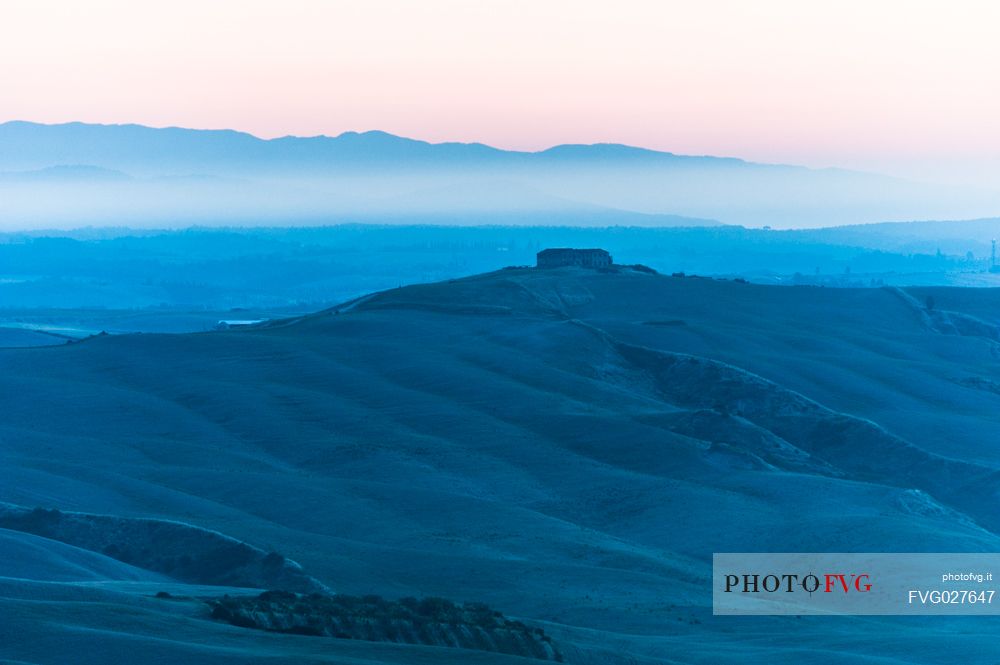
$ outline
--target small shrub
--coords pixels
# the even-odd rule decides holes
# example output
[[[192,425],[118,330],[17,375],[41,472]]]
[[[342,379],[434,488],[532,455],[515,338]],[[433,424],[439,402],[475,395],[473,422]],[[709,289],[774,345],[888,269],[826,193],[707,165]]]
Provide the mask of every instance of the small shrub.
[[[294,625],[283,631],[292,634],[312,636],[323,636],[325,633],[320,629],[314,626],[300,625]]]
[[[280,568],[285,562],[285,557],[278,552],[272,551],[265,556],[263,560],[263,565],[268,568]]]

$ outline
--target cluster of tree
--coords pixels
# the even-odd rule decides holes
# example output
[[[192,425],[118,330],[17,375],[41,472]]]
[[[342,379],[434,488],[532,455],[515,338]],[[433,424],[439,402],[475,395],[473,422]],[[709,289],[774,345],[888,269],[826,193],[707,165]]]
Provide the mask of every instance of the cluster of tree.
[[[506,617],[486,604],[476,602],[460,604],[438,597],[387,599],[377,595],[353,596],[346,595],[302,594],[275,590],[264,592],[257,596],[226,596],[210,601],[213,618],[241,627],[305,635],[466,648],[512,654],[547,660],[561,661],[562,657],[543,630]]]

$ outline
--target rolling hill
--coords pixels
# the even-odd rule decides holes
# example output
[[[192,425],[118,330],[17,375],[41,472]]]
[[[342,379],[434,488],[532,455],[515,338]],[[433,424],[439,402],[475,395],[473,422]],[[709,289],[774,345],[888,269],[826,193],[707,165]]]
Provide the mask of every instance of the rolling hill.
[[[1000,523],[995,510],[1000,454],[990,442],[1000,422],[1000,291],[987,289],[839,289],[768,286],[692,277],[669,277],[620,266],[613,271],[517,269],[379,292],[334,309],[248,328],[206,333],[102,336],[56,347],[1,349],[0,502],[136,520],[168,520],[215,532],[300,563],[305,572],[340,594],[444,597],[459,602],[482,602],[551,636],[568,663],[934,663],[946,658],[978,662],[999,652],[990,622],[973,619],[714,617],[711,612],[711,554],[723,551],[998,551]],[[106,552],[67,554],[71,544],[20,532],[0,534],[49,551],[56,564],[38,571],[0,561],[13,574],[0,579],[0,636],[0,658],[40,664],[65,662],[67,652],[103,663],[140,648],[150,662],[200,662],[527,663],[518,657],[462,649],[267,633],[213,622],[204,600],[234,590],[176,578],[147,580]],[[86,557],[106,581],[66,581],[60,561]],[[0,546],[0,556],[17,556],[18,547]]]
[[[193,332],[211,329],[221,319],[279,318],[323,309],[365,294],[407,284],[447,280],[533,262],[540,248],[603,246],[613,254],[664,272],[744,278],[754,282],[858,287],[875,285],[1000,286],[1000,274],[988,272],[991,237],[1000,235],[1000,220],[939,222],[933,228],[947,227],[950,237],[928,231],[925,224],[873,225],[871,232],[849,227],[807,231],[778,231],[725,226],[690,228],[611,228],[496,226],[468,227],[436,225],[347,225],[301,228],[193,228],[175,231],[89,228],[72,232],[0,233],[0,347],[60,343],[60,339],[40,331],[78,338],[95,332]]]

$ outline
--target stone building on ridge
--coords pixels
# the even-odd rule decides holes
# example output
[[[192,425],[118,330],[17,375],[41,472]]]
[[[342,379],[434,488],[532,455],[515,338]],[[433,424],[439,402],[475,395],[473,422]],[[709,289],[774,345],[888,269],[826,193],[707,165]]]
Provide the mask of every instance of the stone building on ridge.
[[[550,248],[537,252],[537,268],[552,268],[568,266],[575,266],[589,268],[606,268],[612,266],[612,257],[606,250],[598,249]]]

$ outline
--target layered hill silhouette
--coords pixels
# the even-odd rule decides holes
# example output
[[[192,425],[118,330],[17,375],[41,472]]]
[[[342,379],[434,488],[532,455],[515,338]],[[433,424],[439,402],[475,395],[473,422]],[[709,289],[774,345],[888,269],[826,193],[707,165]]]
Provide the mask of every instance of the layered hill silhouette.
[[[563,145],[536,152],[502,150],[478,143],[434,143],[392,135],[383,131],[346,132],[337,136],[287,137],[265,140],[243,132],[228,130],[198,130],[175,127],[156,128],[139,125],[103,125],[78,122],[54,125],[15,121],[0,124],[0,143],[9,149],[0,160],[0,169],[8,171],[36,170],[55,164],[91,164],[144,175],[183,174],[206,172],[248,173],[272,170],[292,171],[355,169],[366,166],[405,168],[414,165],[454,165],[478,168],[483,166],[580,163],[617,164],[651,164],[721,168],[765,168],[740,159],[703,156],[686,156],[617,144]]]
[[[17,121],[0,124],[0,224],[20,228],[77,227],[81,225],[182,226],[193,224],[329,223],[333,221],[432,222],[454,224],[522,224],[696,226],[717,223],[801,228],[880,221],[993,217],[1000,208],[1000,192],[915,183],[882,175],[843,170],[754,163],[735,158],[680,155],[618,144],[562,145],[535,152],[503,150],[476,143],[430,143],[376,131],[325,136],[262,139],[237,131],[73,123],[50,125]]]
[[[1000,457],[989,434],[1000,425],[1000,293],[986,289],[839,289],[763,286],[734,281],[668,276],[618,266],[608,271],[521,268],[380,292],[323,312],[241,329],[198,334],[101,336],[57,347],[0,350],[0,398],[5,407],[0,427],[0,502],[131,520],[168,520],[220,534],[299,563],[306,573],[339,594],[433,597],[485,604],[552,637],[566,663],[936,662],[997,652],[990,625],[972,618],[937,620],[712,617],[710,580],[713,551],[997,551],[1000,541],[995,505]],[[151,656],[197,662],[283,658],[289,662],[514,663],[516,656],[454,648],[270,633],[212,621],[206,599],[251,594],[143,568],[141,556],[118,561],[114,551],[71,553],[55,532],[18,531],[7,521],[0,535],[51,548],[54,565],[0,579],[0,611],[13,619],[0,656],[35,664],[66,661],[35,643],[46,631],[69,650],[83,632],[114,623],[98,637],[104,654],[124,653],[138,643]],[[63,561],[77,556],[89,583],[68,582]],[[962,641],[941,641],[937,632],[959,630]]]

